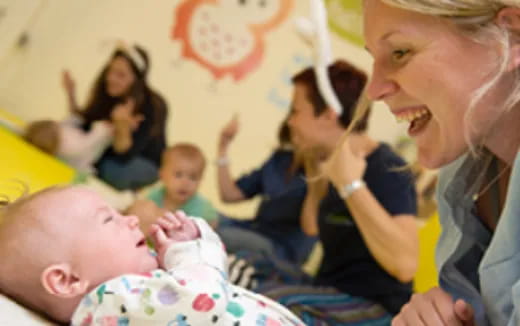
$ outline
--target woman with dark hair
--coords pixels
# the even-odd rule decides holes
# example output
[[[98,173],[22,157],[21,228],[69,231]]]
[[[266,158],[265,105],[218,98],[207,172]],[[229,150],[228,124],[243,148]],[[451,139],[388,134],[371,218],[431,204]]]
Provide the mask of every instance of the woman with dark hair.
[[[163,98],[148,86],[146,79],[150,66],[148,55],[144,49],[139,46],[121,46],[116,49],[98,77],[92,89],[89,100],[85,108],[80,110],[75,99],[74,83],[68,72],[64,72],[64,85],[67,92],[71,111],[80,115],[84,120],[84,129],[89,130],[94,122],[102,120],[112,121],[114,129],[114,139],[111,147],[107,149],[96,164],[99,177],[117,189],[136,189],[152,183],[157,180],[157,173],[161,154],[166,144],[165,128],[167,116],[167,105]]]
[[[252,171],[235,179],[231,175],[228,158],[228,148],[238,131],[238,122],[235,117],[222,129],[218,143],[217,176],[220,198],[227,203],[236,203],[250,199],[258,195],[263,197],[253,219],[245,221],[233,219],[221,219],[219,233],[229,252],[247,251],[260,253],[268,257],[288,262],[298,267],[305,262],[316,241],[316,237],[309,237],[302,232],[299,223],[299,217],[306,190],[301,161],[290,140],[290,130],[285,119],[281,124],[278,131],[279,145],[263,163]]]
[[[299,315],[307,325],[389,325],[391,318],[410,297],[412,290],[411,284],[418,262],[418,239],[415,219],[416,211],[416,197],[413,180],[410,174],[404,171],[405,162],[386,145],[373,140],[367,133],[369,110],[351,127],[356,106],[361,97],[367,80],[366,74],[344,61],[338,60],[328,67],[328,76],[335,94],[344,111],[340,116],[329,107],[320,93],[315,72],[312,68],[308,68],[293,77],[294,90],[291,113],[288,121],[292,141],[299,151],[319,153],[318,160],[324,160],[336,155],[336,159],[323,164],[305,164],[308,186],[301,217],[301,226],[304,232],[312,237],[318,235],[323,247],[323,259],[319,269],[311,284],[269,287],[262,290],[265,294],[277,300]],[[339,152],[335,152],[349,127],[351,131]]]

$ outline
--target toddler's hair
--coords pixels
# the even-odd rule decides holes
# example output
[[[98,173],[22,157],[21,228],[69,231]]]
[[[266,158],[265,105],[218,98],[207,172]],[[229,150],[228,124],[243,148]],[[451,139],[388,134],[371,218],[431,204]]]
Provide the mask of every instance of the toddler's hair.
[[[59,126],[56,121],[48,120],[40,120],[32,123],[28,126],[25,132],[24,137],[26,140],[43,151],[53,155],[57,154],[59,143]]]
[[[201,170],[202,173],[205,169],[206,161],[204,155],[197,145],[189,143],[178,143],[170,147],[169,147],[163,152],[161,165],[165,165],[168,160],[173,159],[174,155],[179,155],[179,156],[189,160],[196,161],[200,164]]]

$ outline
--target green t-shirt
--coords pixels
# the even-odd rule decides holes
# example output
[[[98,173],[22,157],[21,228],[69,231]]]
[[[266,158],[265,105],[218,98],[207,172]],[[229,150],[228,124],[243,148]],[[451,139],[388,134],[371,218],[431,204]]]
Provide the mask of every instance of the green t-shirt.
[[[204,219],[209,222],[218,219],[218,214],[216,210],[208,200],[198,194],[194,194],[183,206],[179,207],[179,209],[184,211],[187,215],[191,216],[200,217]],[[152,189],[147,195],[147,199],[151,200],[160,207],[164,207],[164,200],[166,193],[166,189],[162,185]]]

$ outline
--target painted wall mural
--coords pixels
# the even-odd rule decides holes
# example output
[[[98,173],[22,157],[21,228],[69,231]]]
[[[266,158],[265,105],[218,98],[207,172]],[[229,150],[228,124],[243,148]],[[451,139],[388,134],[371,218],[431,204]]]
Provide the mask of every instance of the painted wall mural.
[[[362,35],[362,0],[325,0],[328,13],[328,17],[330,29],[337,35],[355,44],[362,46],[364,43]]]
[[[290,110],[293,89],[292,78],[294,74],[313,64],[312,58],[299,54],[294,54],[290,60],[288,60],[281,72],[279,74],[277,79],[272,82],[272,86],[266,95],[267,102],[278,109],[284,112]]]
[[[286,19],[293,6],[293,0],[185,0],[176,7],[171,39],[182,43],[182,56],[187,59],[193,60],[209,71],[218,80],[229,74],[236,81],[240,81],[248,74],[258,68],[264,54],[264,35],[270,31]]]

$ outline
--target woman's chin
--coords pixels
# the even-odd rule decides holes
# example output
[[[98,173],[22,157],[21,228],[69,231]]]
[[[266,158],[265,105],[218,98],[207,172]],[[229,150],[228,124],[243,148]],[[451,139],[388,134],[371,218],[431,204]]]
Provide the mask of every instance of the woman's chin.
[[[121,90],[116,90],[108,88],[107,90],[107,94],[111,97],[119,97],[123,96],[124,92],[119,91]]]
[[[449,164],[453,162],[466,152],[464,151],[458,154],[439,153],[431,151],[426,151],[419,148],[418,151],[418,161],[420,165],[428,169],[438,169]]]

